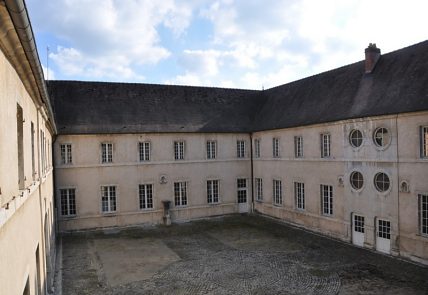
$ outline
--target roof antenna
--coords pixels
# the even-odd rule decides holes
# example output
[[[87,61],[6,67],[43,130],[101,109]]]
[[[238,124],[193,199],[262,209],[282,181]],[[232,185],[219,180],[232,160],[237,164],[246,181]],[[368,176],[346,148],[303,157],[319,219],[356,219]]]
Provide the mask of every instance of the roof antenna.
[[[49,78],[49,46],[47,46],[46,49],[46,79],[48,82]]]
[[[264,91],[264,85],[262,83],[262,91]]]

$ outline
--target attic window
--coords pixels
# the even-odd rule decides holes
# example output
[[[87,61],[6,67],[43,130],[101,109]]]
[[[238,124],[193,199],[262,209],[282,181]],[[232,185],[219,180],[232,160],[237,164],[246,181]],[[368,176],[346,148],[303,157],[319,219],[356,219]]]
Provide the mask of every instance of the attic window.
[[[375,145],[379,147],[384,147],[388,145],[390,143],[391,137],[389,132],[388,129],[387,129],[383,127],[379,127],[381,128],[377,128],[374,133],[373,138]]]
[[[363,136],[361,131],[357,129],[355,129],[351,131],[349,136],[349,140],[352,147],[357,148],[361,146],[363,142]]]

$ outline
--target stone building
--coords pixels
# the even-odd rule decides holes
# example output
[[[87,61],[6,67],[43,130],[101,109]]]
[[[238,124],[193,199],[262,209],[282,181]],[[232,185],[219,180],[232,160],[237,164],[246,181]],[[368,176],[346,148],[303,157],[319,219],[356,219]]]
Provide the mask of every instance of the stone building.
[[[0,1],[0,294],[44,294],[51,289],[55,259],[55,209],[53,193],[52,143],[56,128],[44,78],[26,9],[23,1]]]

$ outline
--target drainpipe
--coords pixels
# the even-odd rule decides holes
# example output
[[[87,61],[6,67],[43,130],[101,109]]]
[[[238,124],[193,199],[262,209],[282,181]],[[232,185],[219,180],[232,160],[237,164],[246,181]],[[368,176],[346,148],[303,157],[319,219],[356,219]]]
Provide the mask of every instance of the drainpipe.
[[[253,146],[252,133],[250,133],[250,154],[251,172],[250,174],[251,176],[251,213],[254,213],[254,180],[253,173],[254,175],[253,154]]]
[[[395,118],[396,136],[397,145],[396,143],[396,149],[397,157],[396,155],[397,175],[397,201],[398,205],[397,210],[397,234],[396,241],[397,241],[396,245],[398,249],[399,255],[400,253],[400,203],[400,172],[399,167],[400,163],[399,158],[399,146],[398,148],[399,142],[398,119],[398,113]]]

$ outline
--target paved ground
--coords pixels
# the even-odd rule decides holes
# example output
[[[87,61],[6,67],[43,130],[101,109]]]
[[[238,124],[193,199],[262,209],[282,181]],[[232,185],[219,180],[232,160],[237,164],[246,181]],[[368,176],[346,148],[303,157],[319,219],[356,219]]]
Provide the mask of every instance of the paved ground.
[[[256,216],[232,216],[219,219],[195,222],[168,227],[138,228],[116,231],[105,231],[68,235],[63,237],[62,282],[64,295],[85,294],[97,295],[120,294],[428,294],[428,269],[327,239]]]

